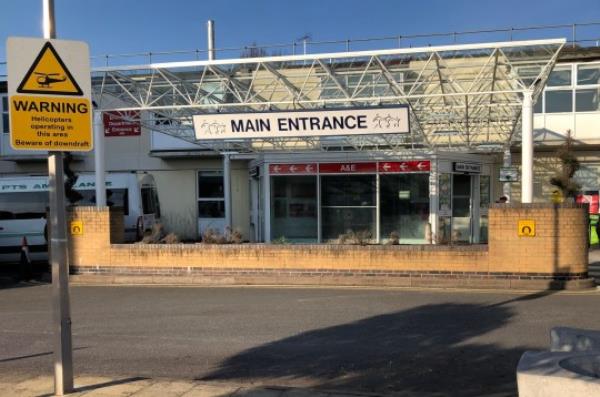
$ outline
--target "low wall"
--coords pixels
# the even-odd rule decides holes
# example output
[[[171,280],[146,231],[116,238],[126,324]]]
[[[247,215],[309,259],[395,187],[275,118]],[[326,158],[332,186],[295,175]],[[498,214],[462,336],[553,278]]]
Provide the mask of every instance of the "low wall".
[[[174,244],[170,245],[122,244],[122,215],[104,208],[76,207],[69,216],[83,222],[84,234],[70,237],[70,261],[73,281],[122,283],[264,284],[327,285],[364,285],[539,289],[552,288],[580,288],[592,285],[587,277],[587,209],[578,207],[529,206],[506,206],[491,208],[489,214],[489,245],[427,245],[405,246],[377,245],[360,246],[346,245],[316,245],[239,244],[223,245],[199,244]],[[536,235],[532,237],[518,237],[518,220],[534,220],[536,224]]]

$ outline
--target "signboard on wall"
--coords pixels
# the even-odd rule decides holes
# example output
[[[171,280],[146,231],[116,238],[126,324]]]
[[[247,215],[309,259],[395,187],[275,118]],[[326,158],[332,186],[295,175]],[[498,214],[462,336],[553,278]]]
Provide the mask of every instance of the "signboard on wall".
[[[399,173],[426,172],[430,172],[430,161],[426,160],[408,160],[410,161],[392,162],[353,162],[321,163],[297,163],[291,164],[287,163],[269,164],[269,174],[274,175],[299,174],[334,173]]]
[[[599,194],[596,190],[596,192],[587,192],[583,194],[578,194],[576,197],[576,202],[582,204],[587,203],[589,206],[589,214],[599,214]]]
[[[453,165],[453,170],[454,172],[471,174],[477,174],[481,173],[482,169],[482,168],[481,164],[472,163],[458,162],[454,162]]]
[[[140,111],[116,111],[114,112],[103,112],[103,118],[104,134],[106,137],[123,136],[137,136],[141,135]]]
[[[382,134],[410,132],[408,106],[402,105],[373,108],[359,108],[339,110],[305,110],[299,111],[243,113],[220,113],[196,115],[193,117],[196,140],[216,140],[291,137]]]

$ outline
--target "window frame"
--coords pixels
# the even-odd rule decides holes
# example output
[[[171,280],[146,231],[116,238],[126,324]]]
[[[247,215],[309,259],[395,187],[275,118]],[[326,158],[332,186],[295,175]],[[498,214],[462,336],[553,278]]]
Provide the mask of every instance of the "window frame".
[[[197,219],[225,219],[227,215],[226,213],[224,191],[224,184],[225,184],[223,171],[219,170],[197,170],[196,175],[196,203]],[[222,197],[200,197],[200,176],[211,177],[221,177],[223,185],[223,193]],[[200,208],[199,206],[201,202],[204,203],[212,202],[219,203],[223,206],[223,217],[212,217],[208,218],[200,216]]]

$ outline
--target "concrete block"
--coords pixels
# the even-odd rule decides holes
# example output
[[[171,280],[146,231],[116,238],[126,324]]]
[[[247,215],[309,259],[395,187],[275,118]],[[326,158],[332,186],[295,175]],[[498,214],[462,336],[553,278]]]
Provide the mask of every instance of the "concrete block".
[[[517,380],[519,397],[581,397],[600,396],[600,353],[595,354],[583,353],[578,354],[558,352],[535,352],[529,351],[524,353],[519,362],[517,369]]]
[[[551,337],[551,343],[550,350],[553,352],[583,352],[596,351],[600,352],[600,331],[588,330],[566,327],[553,327],[550,333]]]

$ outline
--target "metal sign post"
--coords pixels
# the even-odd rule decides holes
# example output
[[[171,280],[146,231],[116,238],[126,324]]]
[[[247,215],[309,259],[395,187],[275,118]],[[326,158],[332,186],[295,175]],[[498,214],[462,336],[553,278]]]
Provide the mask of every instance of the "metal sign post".
[[[65,201],[63,155],[61,151],[50,151],[48,158],[50,235],[50,257],[52,272],[52,286],[54,349],[54,378],[55,394],[61,396],[72,391],[73,386],[72,334],[71,327],[67,251]],[[54,0],[43,0],[44,39],[56,39],[54,11]]]

